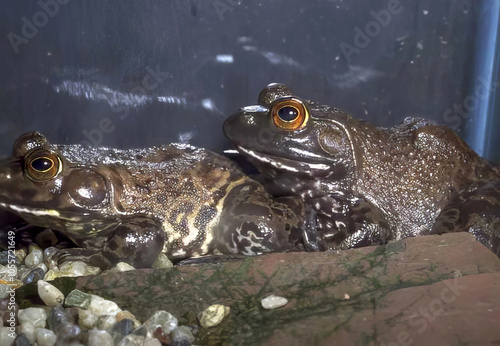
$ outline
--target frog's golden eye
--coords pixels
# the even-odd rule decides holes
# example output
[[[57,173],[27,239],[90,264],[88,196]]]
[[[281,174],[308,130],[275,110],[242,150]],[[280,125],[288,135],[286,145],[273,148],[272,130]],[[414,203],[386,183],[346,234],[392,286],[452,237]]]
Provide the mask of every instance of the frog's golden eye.
[[[35,181],[41,182],[53,179],[59,173],[61,169],[61,162],[58,156],[52,153],[45,151],[35,151],[27,156],[25,159],[25,171],[28,177]]]
[[[276,126],[281,129],[293,131],[298,129],[302,127],[306,124],[309,117],[309,114],[307,109],[303,102],[296,98],[290,97],[291,98],[282,99],[278,100],[272,107],[272,115],[273,121]]]

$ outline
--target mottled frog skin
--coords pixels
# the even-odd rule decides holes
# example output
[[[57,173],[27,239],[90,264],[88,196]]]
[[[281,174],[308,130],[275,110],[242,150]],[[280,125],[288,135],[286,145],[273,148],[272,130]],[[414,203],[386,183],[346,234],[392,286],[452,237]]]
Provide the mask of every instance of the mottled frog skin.
[[[53,145],[39,132],[31,132],[20,137],[14,145],[12,157],[0,163],[0,207],[18,215],[32,225],[49,228],[62,232],[80,247],[62,250],[57,261],[82,260],[101,267],[108,267],[120,261],[125,261],[137,267],[150,267],[161,251],[174,260],[209,254],[216,249],[223,253],[251,255],[272,251],[315,249],[315,214],[298,198],[272,198],[261,185],[240,172],[229,159],[209,151],[188,146],[174,145],[144,149],[124,150],[83,147],[79,145]]]
[[[298,195],[317,212],[321,248],[348,248],[382,243],[410,236],[460,231],[469,231],[498,255],[500,251],[500,173],[473,151],[450,129],[419,118],[408,118],[393,128],[381,128],[353,118],[341,110],[307,101],[296,96],[283,84],[271,84],[260,93],[257,105],[243,108],[236,114],[227,119],[224,125],[224,132],[240,152],[268,178],[267,188],[274,195]]]

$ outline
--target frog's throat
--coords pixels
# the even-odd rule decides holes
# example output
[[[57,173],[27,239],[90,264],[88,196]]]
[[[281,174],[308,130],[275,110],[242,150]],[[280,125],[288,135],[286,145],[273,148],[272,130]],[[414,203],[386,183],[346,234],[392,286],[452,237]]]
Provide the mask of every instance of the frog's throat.
[[[297,162],[299,161],[284,158],[267,154],[263,154],[262,152],[258,153],[249,149],[237,145],[237,149],[247,155],[256,160],[270,165],[279,170],[283,170],[295,173],[303,172],[308,173],[312,173],[319,170],[322,171],[328,171],[332,168],[330,165],[322,163],[311,163],[303,161]],[[298,166],[301,166],[302,169],[299,169]]]
[[[0,207],[11,211],[16,213],[20,215],[41,216],[47,216],[56,218],[72,222],[76,222],[81,221],[81,217],[77,216],[62,216],[60,212],[56,210],[52,209],[38,208],[32,208],[23,206],[13,205],[5,203],[0,203]]]

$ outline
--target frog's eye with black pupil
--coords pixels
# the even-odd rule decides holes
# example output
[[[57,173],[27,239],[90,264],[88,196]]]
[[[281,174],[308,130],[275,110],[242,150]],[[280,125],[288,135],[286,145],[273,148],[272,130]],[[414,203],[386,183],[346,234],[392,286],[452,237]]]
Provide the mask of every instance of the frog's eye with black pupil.
[[[298,129],[304,126],[309,118],[309,114],[307,109],[305,105],[300,100],[290,97],[292,98],[287,98],[278,100],[272,107],[272,115],[273,121],[276,126],[281,129],[293,131]]]
[[[54,154],[49,152],[43,151],[36,151],[28,155],[25,159],[25,170],[28,177],[35,181],[45,181],[53,179],[60,171],[61,162],[58,157]]]

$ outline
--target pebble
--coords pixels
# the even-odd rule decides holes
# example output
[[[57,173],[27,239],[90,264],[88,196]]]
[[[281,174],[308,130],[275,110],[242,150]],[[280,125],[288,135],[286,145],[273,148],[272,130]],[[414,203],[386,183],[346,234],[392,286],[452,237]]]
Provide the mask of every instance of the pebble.
[[[18,310],[18,320],[21,325],[28,322],[32,324],[36,328],[45,328],[46,324],[47,316],[46,312],[43,308],[31,307],[30,308],[22,309]]]
[[[43,253],[44,255],[44,261],[47,266],[51,269],[53,268],[57,268],[57,263],[53,258],[53,256],[62,250],[60,250],[54,247],[49,247],[45,249]]]
[[[173,268],[173,264],[168,258],[165,254],[161,253],[155,261],[152,266],[152,268],[157,269]]]
[[[56,344],[57,338],[56,334],[52,331],[44,328],[40,328],[36,329],[35,334],[37,346],[52,346]]]
[[[145,338],[141,336],[130,334],[132,335],[128,335],[121,340],[117,345],[120,346],[143,346],[145,342]]]
[[[226,306],[218,304],[216,304],[209,307],[200,314],[199,317],[200,325],[204,328],[208,328],[213,327],[221,323],[224,318],[230,313],[230,308]]]
[[[24,284],[28,284],[32,282],[37,282],[40,280],[42,280],[45,275],[45,271],[41,268],[35,268],[24,274],[26,275],[20,277],[23,283]]]
[[[95,329],[93,329],[89,331],[88,336],[88,345],[110,346],[114,346],[115,345],[112,337],[107,331]]]
[[[124,337],[130,334],[131,334],[134,329],[134,323],[132,320],[126,319],[122,319],[122,320],[118,322],[112,327],[111,334],[115,342],[115,343],[119,343]]]
[[[286,298],[278,296],[272,295],[269,296],[261,300],[262,307],[265,309],[274,309],[279,308],[287,304],[289,302]]]
[[[74,316],[70,309],[64,309],[60,306],[55,306],[51,310],[47,319],[47,323],[49,328],[56,333],[59,339],[69,339],[73,338],[77,336],[82,332],[79,326],[75,325]]]
[[[25,322],[25,323],[20,324],[16,329],[18,335],[25,335],[29,342],[29,344],[34,344],[36,339],[35,338],[35,328],[33,324],[29,322]]]
[[[65,306],[70,307],[77,307],[85,309],[87,309],[90,304],[92,296],[77,289],[75,289],[69,293],[65,300]]]
[[[179,327],[173,330],[171,334],[172,341],[174,346],[189,346],[194,342],[195,338],[190,328],[186,326],[179,326]]]
[[[121,311],[116,314],[116,321],[119,322],[124,319],[128,319],[134,322],[134,328],[138,328],[141,324],[141,323],[131,312],[127,311]]]
[[[48,306],[52,306],[61,305],[64,301],[64,296],[61,291],[51,284],[43,280],[39,280],[37,283],[38,293],[43,302]]]
[[[158,327],[162,328],[163,332],[167,335],[178,326],[178,321],[176,317],[169,313],[163,310],[159,310],[153,314],[153,316],[148,319],[144,324],[148,330],[151,335],[157,331]]]
[[[118,312],[122,311],[117,305],[116,303],[95,295],[90,295],[90,303],[86,309],[78,308],[79,324],[82,328],[91,329],[97,326],[100,316],[106,317],[115,324],[116,320],[115,317]],[[102,318],[101,323],[102,325]]]
[[[25,261],[25,263],[27,267],[32,268],[36,267],[38,264],[42,263],[43,259],[43,253],[41,249],[34,249],[26,256]]]
[[[70,276],[79,276],[96,275],[101,271],[100,268],[91,266],[81,261],[68,261],[66,262],[65,262],[59,266],[61,272],[63,272],[71,274]]]
[[[131,265],[127,263],[123,262],[119,262],[117,265],[109,270],[111,272],[127,272],[125,271],[135,270],[135,268]]]
[[[15,340],[15,336],[13,339],[10,329],[7,327],[0,327],[0,346],[9,346],[13,344]]]
[[[162,346],[162,344],[158,339],[154,338],[147,338],[144,343],[144,346]]]
[[[21,335],[18,335],[14,343],[15,346],[30,346],[30,342],[27,337],[23,334],[19,334]]]

